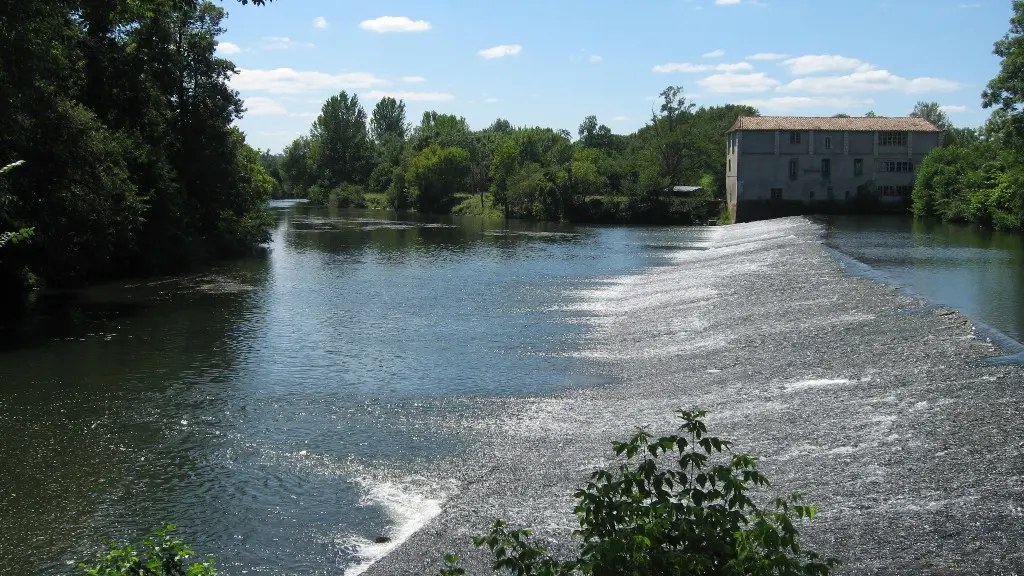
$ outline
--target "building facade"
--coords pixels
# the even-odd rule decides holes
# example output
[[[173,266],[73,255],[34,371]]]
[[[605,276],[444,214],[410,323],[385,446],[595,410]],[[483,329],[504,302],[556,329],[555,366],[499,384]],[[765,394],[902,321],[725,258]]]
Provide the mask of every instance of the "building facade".
[[[867,198],[880,209],[903,207],[909,203],[918,166],[928,152],[941,145],[944,137],[942,130],[924,119],[905,117],[758,117],[739,117],[727,134],[727,201],[732,222],[749,221],[791,213],[802,208],[807,212],[818,206],[838,206]]]

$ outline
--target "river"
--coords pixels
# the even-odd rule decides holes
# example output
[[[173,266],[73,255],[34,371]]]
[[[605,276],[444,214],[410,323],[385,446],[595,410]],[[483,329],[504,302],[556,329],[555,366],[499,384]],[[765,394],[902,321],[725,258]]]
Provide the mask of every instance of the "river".
[[[601,461],[599,440],[620,435],[640,420],[663,426],[675,403],[698,399],[718,410],[727,431],[764,433],[749,444],[782,479],[836,510],[847,510],[866,487],[830,492],[785,463],[823,462],[821,452],[774,424],[759,427],[747,404],[780,405],[778,398],[754,398],[765,381],[785,392],[850,379],[856,366],[820,347],[845,337],[843,327],[887,316],[889,309],[913,307],[910,291],[974,315],[997,333],[1019,338],[1024,321],[1024,252],[1019,237],[915,228],[911,221],[835,221],[823,227],[799,219],[730,228],[579,227],[457,218],[403,218],[379,212],[330,211],[276,202],[278,224],[267,256],[219,266],[202,274],[100,286],[54,301],[0,359],[0,573],[67,573],[104,538],[135,538],[164,521],[173,521],[200,553],[215,553],[226,574],[357,574],[433,562],[457,542],[436,535],[465,537],[489,511],[564,534],[572,484]],[[997,382],[1013,382],[1020,374],[1016,365],[973,367],[972,361],[1015,352],[965,341],[949,331],[923,345],[914,336],[957,318],[905,313],[857,341],[899,336],[923,351],[900,360],[942,390],[927,358],[941,345],[953,379],[984,370]],[[823,283],[838,300],[780,312],[774,300],[786,295],[758,293],[792,262],[801,262],[786,290],[794,299]],[[850,546],[847,539],[868,531],[842,516],[811,538],[833,553],[854,548],[852,566],[869,566],[874,551]],[[718,379],[737,376],[754,387],[730,405]],[[873,267],[841,270],[821,249],[822,243]],[[852,280],[847,273],[871,274],[903,286],[906,294],[890,296],[871,279]],[[838,441],[862,419],[827,411]],[[653,385],[682,370],[719,383]],[[941,499],[908,481],[909,503],[919,507]],[[877,354],[874,381],[896,378],[897,361],[887,373],[885,353]],[[773,338],[757,332],[774,305]],[[1006,441],[1020,442],[1016,424],[1006,424]],[[780,259],[765,269],[757,249]],[[528,489],[532,482],[549,488],[543,495]],[[982,546],[991,561],[1007,557]],[[919,461],[910,454],[896,468]]]

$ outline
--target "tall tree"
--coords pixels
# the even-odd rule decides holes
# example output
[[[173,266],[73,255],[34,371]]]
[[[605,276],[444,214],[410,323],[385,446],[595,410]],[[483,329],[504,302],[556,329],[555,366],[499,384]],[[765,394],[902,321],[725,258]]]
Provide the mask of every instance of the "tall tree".
[[[406,112],[405,103],[390,97],[385,97],[376,104],[370,118],[370,134],[375,148],[376,158],[379,163],[389,165],[388,172],[400,163],[407,133]]]
[[[349,95],[343,90],[341,93],[328,99],[323,106],[321,113],[314,123],[311,132],[311,152],[318,182],[325,189],[333,189],[344,183],[365,183],[370,173],[370,145],[368,135],[366,114],[356,95]]]
[[[1015,131],[1021,132],[1024,127],[1024,112],[1020,109],[1024,101],[1024,0],[1014,0],[1012,7],[1013,12],[1008,33],[995,43],[993,53],[1001,58],[1000,70],[996,77],[991,80],[982,94],[982,105],[986,108],[995,107],[1005,112],[1008,121]]]

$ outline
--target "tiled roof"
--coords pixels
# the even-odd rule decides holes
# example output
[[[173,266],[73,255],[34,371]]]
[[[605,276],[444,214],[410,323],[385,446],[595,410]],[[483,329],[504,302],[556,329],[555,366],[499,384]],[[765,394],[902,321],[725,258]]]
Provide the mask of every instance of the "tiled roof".
[[[729,131],[744,130],[785,130],[804,131],[808,130],[829,131],[881,131],[938,132],[943,131],[925,119],[910,117],[794,117],[772,116],[748,116],[738,118]]]

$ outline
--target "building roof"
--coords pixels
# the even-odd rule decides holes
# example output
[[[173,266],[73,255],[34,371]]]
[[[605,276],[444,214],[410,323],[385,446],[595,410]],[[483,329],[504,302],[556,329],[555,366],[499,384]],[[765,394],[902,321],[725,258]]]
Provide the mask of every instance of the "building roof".
[[[809,130],[826,131],[869,131],[941,132],[942,130],[923,118],[907,117],[795,117],[773,116],[745,116],[737,119],[729,131],[744,130],[764,130],[768,131],[783,130],[805,131]]]

